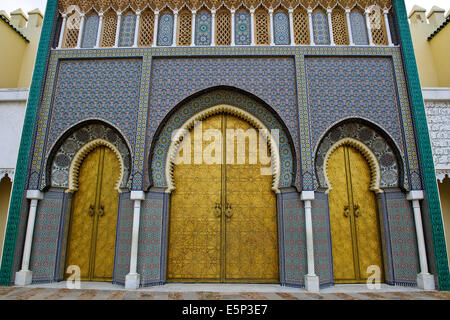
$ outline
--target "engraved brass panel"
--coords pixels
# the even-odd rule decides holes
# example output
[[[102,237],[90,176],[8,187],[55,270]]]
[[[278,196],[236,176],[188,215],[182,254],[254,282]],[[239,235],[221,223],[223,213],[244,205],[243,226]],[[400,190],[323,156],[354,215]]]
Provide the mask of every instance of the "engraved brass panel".
[[[332,241],[334,275],[336,283],[363,283],[368,278],[367,267],[375,264],[380,267],[382,277],[381,281],[384,281],[382,255],[379,225],[375,196],[370,189],[370,182],[371,178],[369,165],[361,153],[352,147],[348,146],[341,146],[333,152],[328,161],[327,171],[331,186],[329,194],[331,231]]]
[[[74,197],[71,216],[68,246],[66,258],[66,268],[71,265],[78,265],[81,270],[81,281],[111,281],[113,274],[118,205],[118,192],[114,187],[120,176],[120,166],[115,155],[108,147],[98,147],[89,153],[84,160],[80,168],[79,179],[79,188]]]
[[[272,183],[272,175],[261,175],[261,165],[259,160],[256,164],[249,164],[248,141],[246,141],[246,164],[194,164],[194,151],[191,156],[191,164],[176,164],[174,170],[174,180],[176,188],[171,197],[171,208],[169,226],[168,282],[279,282],[277,222],[276,215],[276,198],[271,189]],[[241,129],[245,131],[252,128],[248,123],[231,115],[219,114],[202,121],[203,133],[211,129],[216,129],[222,133],[222,138],[217,156],[225,163],[227,153],[225,139],[227,129]],[[214,140],[203,142],[203,151],[208,150]],[[194,130],[190,131],[191,150],[194,150]],[[180,149],[184,150],[182,145],[190,142],[185,138]],[[234,153],[239,152],[235,146]],[[181,158],[184,151],[180,151]],[[269,163],[263,167],[270,167]]]

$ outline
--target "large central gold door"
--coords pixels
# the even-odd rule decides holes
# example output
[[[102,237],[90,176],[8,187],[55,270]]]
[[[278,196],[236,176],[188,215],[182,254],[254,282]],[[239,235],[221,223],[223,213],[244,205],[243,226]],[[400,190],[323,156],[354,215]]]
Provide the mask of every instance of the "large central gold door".
[[[238,150],[237,139],[233,139],[235,146],[231,149],[225,138],[227,129],[241,129],[245,132],[249,129],[253,129],[248,123],[236,117],[224,113],[202,120],[203,141],[201,150],[195,147],[195,134],[191,130],[191,164],[183,163],[175,165],[173,175],[176,188],[171,197],[171,207],[169,227],[168,282],[230,282],[279,283],[277,222],[276,215],[276,197],[272,190],[272,175],[261,175],[261,168],[271,165],[262,165],[259,156],[256,164],[250,164],[249,139],[245,143],[245,160],[243,164],[238,164],[237,154]],[[199,159],[199,153],[207,154],[211,152],[219,161],[209,164],[204,161],[195,163],[195,158]],[[207,138],[211,129],[219,132],[223,139]],[[227,158],[235,157],[233,164]],[[211,151],[215,144],[215,151]]]
[[[81,267],[81,281],[112,281],[114,264],[114,257],[119,193],[115,188],[115,186],[120,176],[120,165],[114,153],[108,147],[98,147],[88,154],[81,165],[79,175],[79,188],[73,199],[66,263],[66,271],[69,266],[74,265]],[[66,277],[71,275],[66,273]]]
[[[380,281],[384,281],[383,277],[383,265],[379,226],[375,195],[370,189],[371,176],[369,165],[361,153],[351,146],[341,146],[332,153],[328,161],[327,173],[330,181],[331,189],[329,193],[331,234],[332,242],[334,276],[336,283],[364,283],[373,271],[367,272],[369,266],[378,266],[381,273]]]

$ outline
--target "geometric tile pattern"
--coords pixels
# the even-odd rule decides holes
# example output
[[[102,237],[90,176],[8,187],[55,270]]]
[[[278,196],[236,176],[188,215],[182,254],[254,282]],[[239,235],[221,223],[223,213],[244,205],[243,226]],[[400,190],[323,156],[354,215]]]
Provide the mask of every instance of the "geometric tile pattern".
[[[314,43],[317,45],[329,45],[330,43],[330,39],[328,21],[327,15],[322,11],[321,10],[317,10],[312,13],[313,32],[314,36]]]
[[[135,34],[136,20],[136,15],[132,14],[133,13],[128,13],[121,18],[121,23],[119,37],[119,47],[130,47],[133,45],[134,41]]]
[[[33,282],[46,281],[51,281],[55,280],[58,251],[60,230],[61,223],[63,216],[64,196],[64,192],[46,192],[43,200],[39,201],[35,224],[30,263],[30,268],[33,272]]]
[[[150,193],[147,196],[146,200],[142,201],[141,210],[138,259],[138,272],[141,276],[141,283],[144,285],[159,283],[165,279],[161,279],[161,268],[163,268],[161,257],[165,254],[162,250],[162,244],[165,240],[162,231],[165,226],[163,226],[163,198],[152,198],[154,195]]]
[[[69,137],[64,140],[54,156],[51,168],[51,185],[54,187],[59,187],[68,188],[69,168],[76,153],[86,144],[96,139],[103,139],[113,144],[120,152],[124,166],[123,178],[120,187],[126,189],[129,176],[131,161],[129,149],[125,141],[117,131],[102,124],[97,123],[85,126],[72,133]],[[43,184],[45,180],[45,176],[42,182]],[[45,184],[40,187],[43,188]]]
[[[153,59],[152,84],[150,95],[150,105],[148,141],[153,141],[154,135],[160,124],[170,111],[183,100],[202,90],[219,86],[227,86],[242,89],[258,97],[271,106],[287,127],[295,146],[299,145],[298,140],[298,129],[297,108],[293,59],[284,57],[274,58],[225,58],[221,59],[207,58],[185,58]],[[171,90],[170,96],[166,93],[169,86]],[[297,147],[296,152],[296,158],[300,159]],[[300,183],[297,178],[296,185]]]
[[[290,44],[290,35],[289,22],[289,18],[287,14],[283,12],[277,12],[273,15],[274,25],[274,41],[276,45],[286,45]]]
[[[113,124],[133,149],[135,143],[134,139],[137,125],[139,90],[143,59],[80,59],[76,60],[60,60],[57,74],[50,78],[55,79],[54,84],[47,82],[48,90],[52,92],[54,86],[54,93],[43,99],[39,117],[39,130],[36,142],[35,152],[33,156],[33,169],[29,184],[34,188],[38,188],[38,176],[32,173],[39,174],[41,165],[45,139],[43,137],[47,136],[45,156],[46,158],[54,144],[60,136],[75,124],[90,119],[99,119]]]
[[[300,286],[304,286],[304,277],[307,272],[307,255],[306,248],[305,225],[303,205],[298,194],[297,193],[288,196],[283,194],[282,207],[283,242],[284,268],[285,283],[289,285]]]
[[[172,134],[175,130],[180,128],[187,120],[199,112],[215,105],[222,104],[229,104],[243,109],[257,117],[270,130],[274,129],[279,130],[280,175],[280,182],[279,187],[290,187],[293,182],[293,166],[294,164],[292,152],[295,149],[291,145],[287,134],[279,122],[266,108],[247,96],[236,92],[225,90],[218,90],[200,96],[184,104],[166,120],[164,122],[164,126],[158,136],[150,157],[151,159],[151,176],[154,187],[167,187],[167,184],[165,171],[168,151],[171,141]]]
[[[84,27],[83,37],[81,45],[82,48],[94,48],[96,44],[98,30],[99,24],[99,18],[96,14],[92,14],[87,17],[85,22]]]
[[[212,21],[211,14],[207,12],[202,12],[198,14],[197,13],[196,19],[195,42],[195,44],[200,46],[211,45],[211,39]]]
[[[393,269],[394,283],[402,285],[415,285],[417,280],[417,275],[420,271],[418,258],[417,245],[415,230],[414,218],[410,201],[408,201],[403,193],[386,193],[386,197],[388,221],[387,220],[390,237],[390,244],[392,252]]]
[[[315,192],[315,200],[311,201],[312,207],[312,215],[314,250],[315,270],[316,274],[319,278],[321,286],[328,286],[334,283],[333,267],[331,239],[329,210],[328,207],[328,195],[324,193]]]
[[[350,14],[351,27],[353,40],[354,44],[359,45],[367,45],[369,44],[366,21],[364,15],[358,10],[353,10]]]
[[[242,11],[237,12],[235,15],[235,41],[236,45],[250,45],[251,43],[251,31],[252,33],[251,24],[252,26],[251,18],[250,14],[247,12],[242,10]]]
[[[375,155],[378,161],[381,173],[380,188],[399,187],[399,171],[398,162],[404,157],[402,156],[398,159],[387,141],[373,129],[361,123],[353,122],[349,122],[340,125],[330,130],[322,140],[317,150],[315,161],[316,174],[318,186],[328,188],[325,180],[324,167],[323,169],[325,157],[329,149],[338,141],[344,138],[350,137],[360,141],[366,145]],[[408,181],[405,176],[402,184],[408,185]]]
[[[160,16],[159,20],[158,31],[158,46],[170,46],[172,45],[173,37],[173,27],[174,19],[171,13],[165,13]]]
[[[309,106],[311,110],[315,110],[311,115],[312,138],[314,148],[329,128],[342,119],[351,118],[361,118],[366,119],[385,129],[399,147],[401,154],[405,152],[405,140],[411,145],[411,141],[406,136],[404,140],[402,129],[408,132],[408,126],[405,126],[405,121],[411,121],[409,112],[405,116],[399,113],[398,98],[396,91],[392,62],[390,58],[368,57],[325,57],[319,58],[313,57],[306,59]],[[420,187],[420,181],[412,179],[412,188],[417,187],[417,181]],[[408,156],[417,154],[409,145]],[[411,161],[409,165],[413,165],[417,162]]]
[[[126,275],[130,272],[131,243],[133,223],[134,201],[130,199],[130,193],[121,193],[119,197],[119,206],[117,224],[116,244],[114,266],[114,276],[113,283],[124,284]]]

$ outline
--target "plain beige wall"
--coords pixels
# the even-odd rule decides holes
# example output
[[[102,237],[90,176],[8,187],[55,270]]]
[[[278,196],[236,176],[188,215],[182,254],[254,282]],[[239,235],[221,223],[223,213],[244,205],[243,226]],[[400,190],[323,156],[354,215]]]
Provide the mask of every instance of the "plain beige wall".
[[[4,20],[0,20],[0,68],[1,72],[0,81],[0,88],[18,88],[24,55],[28,42],[17,34]]]
[[[4,237],[8,212],[9,202],[11,191],[12,183],[9,177],[5,176],[0,182],[0,257],[2,257],[3,245],[4,241]],[[1,259],[0,264],[1,266]]]

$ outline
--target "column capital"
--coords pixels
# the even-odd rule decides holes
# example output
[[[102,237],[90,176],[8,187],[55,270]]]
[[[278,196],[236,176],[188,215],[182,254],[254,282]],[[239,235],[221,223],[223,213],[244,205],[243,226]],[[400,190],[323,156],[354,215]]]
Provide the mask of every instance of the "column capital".
[[[294,11],[294,9],[290,8],[292,9],[288,9],[288,13],[292,14]]]
[[[192,14],[196,14],[197,12],[197,10],[191,10]]]
[[[312,14],[313,10],[314,9],[307,9],[307,13],[310,14]]]
[[[348,15],[351,11],[351,9],[346,8],[345,11]]]
[[[236,10],[237,9],[234,8],[230,9],[231,14],[235,14]]]
[[[136,15],[139,16],[141,15],[141,11],[136,11]]]
[[[251,14],[254,14],[255,10],[256,9],[252,8],[249,10]]]
[[[27,199],[34,200],[43,200],[44,196],[44,193],[39,190],[27,190],[27,191],[26,195]]]
[[[65,18],[63,19],[67,18],[67,13],[63,13],[61,14],[62,18]]]
[[[100,12],[98,13],[99,17],[103,17],[104,16],[104,12]]]
[[[178,12],[180,11],[176,10],[173,10],[174,15],[178,15]]]
[[[331,8],[327,8],[327,13],[330,14],[332,13],[332,9]]]
[[[301,194],[301,200],[304,201],[310,201],[315,199],[315,192],[313,191],[302,191]]]
[[[154,11],[154,15],[157,16],[159,15],[159,10],[155,10],[157,11]]]
[[[272,9],[268,9],[269,14],[273,14],[274,10]]]
[[[407,200],[411,201],[418,200],[423,200],[424,198],[424,194],[423,190],[411,190],[407,195]]]
[[[383,9],[383,14],[389,14],[389,11],[391,10],[387,9]]]
[[[132,191],[130,196],[130,200],[145,200],[145,195],[144,191]]]
[[[215,15],[216,14],[216,10],[214,9],[212,9],[211,12],[212,15]]]

